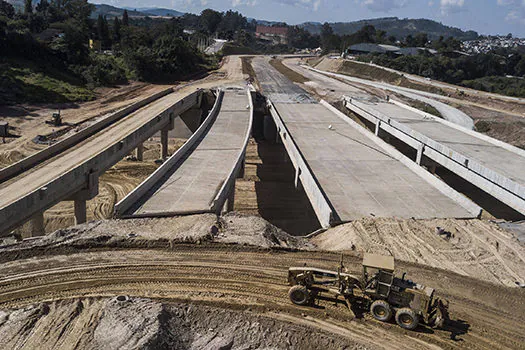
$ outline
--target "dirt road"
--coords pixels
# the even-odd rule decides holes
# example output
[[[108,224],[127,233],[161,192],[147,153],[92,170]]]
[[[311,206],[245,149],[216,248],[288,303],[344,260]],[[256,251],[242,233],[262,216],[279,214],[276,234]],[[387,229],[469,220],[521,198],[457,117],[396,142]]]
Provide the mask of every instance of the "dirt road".
[[[503,348],[517,349],[525,344],[525,326],[520,318],[525,310],[523,290],[500,287],[488,283],[436,269],[404,263],[398,264],[399,268],[407,271],[410,279],[436,287],[438,293],[451,301],[451,316],[453,320],[446,330],[433,331],[422,327],[415,332],[407,332],[393,324],[382,324],[367,316],[363,319],[353,319],[343,303],[320,301],[317,307],[296,307],[287,300],[286,270],[290,265],[333,268],[338,264],[339,254],[315,252],[289,252],[237,246],[211,245],[175,245],[172,250],[154,249],[106,250],[31,258],[3,263],[0,269],[0,309],[19,307],[38,302],[75,298],[126,295],[159,299],[168,302],[201,303],[228,309],[247,310],[278,320],[300,324],[338,335],[372,348],[404,349],[409,346],[418,349],[438,347],[451,349],[458,348],[486,349]],[[351,255],[344,261],[351,272],[358,273],[360,258]]]

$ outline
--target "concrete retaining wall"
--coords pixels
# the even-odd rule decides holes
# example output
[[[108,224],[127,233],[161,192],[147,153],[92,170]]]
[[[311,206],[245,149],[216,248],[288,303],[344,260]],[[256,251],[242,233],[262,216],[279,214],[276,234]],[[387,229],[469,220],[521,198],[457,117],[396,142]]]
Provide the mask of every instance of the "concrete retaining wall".
[[[272,102],[269,99],[269,109],[277,128],[278,132],[292,163],[296,170],[296,181],[300,180],[320,223],[323,228],[327,228],[340,222],[335,222],[333,215],[333,209],[307,164],[284,124],[280,116]]]
[[[145,99],[137,102],[113,114],[67,138],[50,146],[43,150],[21,160],[1,170],[0,171],[0,182],[3,182],[15,176],[56,155],[87,138],[97,132],[115,122],[125,116],[139,109],[152,102],[173,92],[173,88],[168,88]]]
[[[75,167],[44,186],[0,209],[0,236],[8,235],[11,230],[20,225],[37,213],[46,210],[59,202],[88,187],[91,178],[99,175],[122,159],[140,144],[170,123],[170,115],[179,115],[198,103],[201,91],[196,91],[150,119],[151,120],[122,139],[116,140],[114,144],[85,162]]]
[[[172,167],[176,165],[178,161],[182,158],[201,136],[208,130],[210,125],[217,117],[225,91],[219,90],[217,98],[213,107],[206,119],[191,137],[169,158],[152,174],[124,198],[115,205],[114,215],[117,217],[121,217],[125,216],[127,211],[143,198],[153,187]]]

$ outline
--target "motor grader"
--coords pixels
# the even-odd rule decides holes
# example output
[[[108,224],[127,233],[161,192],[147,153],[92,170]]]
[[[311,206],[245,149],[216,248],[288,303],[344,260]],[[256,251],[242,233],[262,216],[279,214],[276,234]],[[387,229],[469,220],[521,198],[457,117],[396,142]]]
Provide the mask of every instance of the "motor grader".
[[[343,256],[338,271],[332,271],[309,267],[289,267],[288,281],[291,286],[289,293],[290,300],[297,305],[308,305],[313,302],[324,293],[335,296],[336,301],[341,295],[351,310],[357,310],[369,311],[374,318],[380,321],[387,322],[395,315],[395,320],[400,327],[409,330],[414,330],[421,322],[433,328],[441,328],[448,319],[448,304],[434,296],[434,289],[420,285],[405,278],[405,272],[401,278],[394,276],[394,257],[374,254],[365,254],[362,262],[363,276],[359,278],[346,272],[343,263]]]

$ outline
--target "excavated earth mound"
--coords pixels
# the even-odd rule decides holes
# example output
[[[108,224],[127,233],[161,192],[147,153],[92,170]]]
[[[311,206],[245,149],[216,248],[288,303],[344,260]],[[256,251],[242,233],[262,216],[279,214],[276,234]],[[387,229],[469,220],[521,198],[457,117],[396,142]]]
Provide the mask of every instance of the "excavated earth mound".
[[[289,348],[306,349],[310,348],[329,349],[365,349],[365,347],[342,337],[307,327],[273,319],[249,311],[245,312],[192,304],[166,303],[143,298],[131,298],[124,295],[114,298],[86,298],[37,304],[24,308],[5,311],[0,311],[0,342],[3,349],[30,348],[49,349],[66,348],[89,349],[204,349],[209,350],[246,349],[284,349]],[[316,332],[315,338],[309,336]]]

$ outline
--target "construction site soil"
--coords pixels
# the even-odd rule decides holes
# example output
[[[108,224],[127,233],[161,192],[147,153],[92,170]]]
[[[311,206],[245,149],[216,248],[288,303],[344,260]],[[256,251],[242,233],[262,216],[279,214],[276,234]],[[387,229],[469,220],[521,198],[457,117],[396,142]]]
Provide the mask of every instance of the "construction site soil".
[[[292,237],[260,218],[231,213],[218,221],[214,215],[159,219],[141,219],[93,222],[57,232],[41,238],[5,245],[0,250],[0,345],[4,348],[84,348],[269,349],[412,348],[470,348],[474,349],[521,348],[525,342],[525,325],[521,320],[525,307],[523,290],[429,266],[397,260],[397,271],[407,271],[408,278],[435,288],[438,295],[450,301],[451,321],[441,330],[431,330],[421,325],[416,331],[405,331],[393,323],[380,323],[367,316],[356,318],[341,300],[320,299],[315,306],[299,307],[288,301],[286,278],[289,266],[314,266],[333,270],[339,263],[340,253],[321,251],[306,239]],[[361,250],[357,241],[356,248],[345,255],[344,262],[349,272],[360,275]],[[460,260],[445,265],[442,254],[435,254],[439,264],[447,270],[452,264],[461,265]],[[344,226],[322,233],[340,238]]]
[[[362,219],[305,237],[299,237],[320,228],[305,193],[294,186],[294,170],[282,145],[255,138],[248,145],[244,177],[236,181],[235,210],[219,219],[211,214],[157,219],[101,220],[111,217],[113,205],[155,169],[160,147],[155,139],[146,142],[145,162],[136,162],[131,157],[120,162],[101,177],[99,195],[88,204],[88,220],[100,220],[73,227],[73,208],[68,202],[61,203],[46,212],[46,236],[17,242],[12,238],[0,240],[0,349],[277,349],[427,349],[431,348],[510,349],[525,348],[525,289],[517,287],[525,282],[525,248],[514,233],[486,220],[432,220]],[[362,253],[371,252],[395,255],[398,274],[406,270],[408,278],[436,289],[437,295],[450,301],[451,320],[444,329],[434,330],[421,326],[415,331],[404,331],[393,322],[381,323],[366,315],[357,319],[341,300],[321,299],[314,306],[298,307],[288,300],[287,269],[291,266],[312,266],[334,270],[338,266],[341,252],[345,253],[344,264],[352,274],[360,275]],[[249,73],[246,66],[243,76],[239,59],[226,59],[223,69],[207,80],[207,84],[225,81],[241,81]],[[170,139],[170,153],[180,147],[184,139]],[[448,234],[436,234],[436,227],[442,227]],[[15,153],[5,147],[6,160]]]

